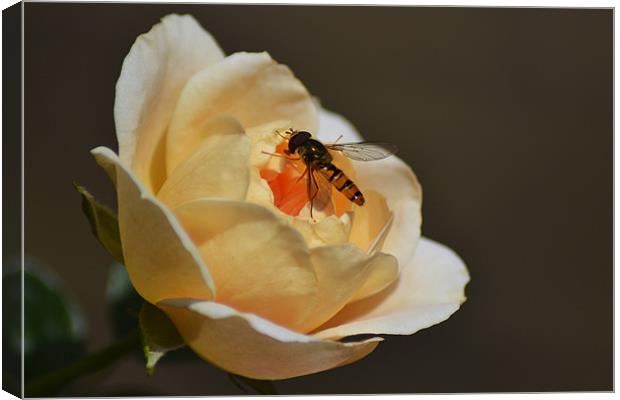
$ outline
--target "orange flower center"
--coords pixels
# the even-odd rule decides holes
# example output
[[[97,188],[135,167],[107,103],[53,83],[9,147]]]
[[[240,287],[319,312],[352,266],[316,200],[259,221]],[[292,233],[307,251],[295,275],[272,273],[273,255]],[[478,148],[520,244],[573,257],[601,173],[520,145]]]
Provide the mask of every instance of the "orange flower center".
[[[260,171],[260,177],[266,180],[270,187],[274,197],[274,205],[279,208],[282,212],[292,216],[298,216],[300,212],[306,205],[309,201],[307,182],[307,177],[301,178],[306,168],[305,162],[298,160],[286,160],[285,166],[281,172],[270,169],[267,164]],[[346,197],[335,190],[331,190],[331,200],[335,215],[339,217],[345,212],[351,210],[351,203]],[[284,151],[288,148],[288,142],[282,142],[276,147],[275,152],[277,154],[285,155]],[[317,173],[314,173],[317,181],[325,179]],[[319,182],[319,186],[330,185],[327,181]]]

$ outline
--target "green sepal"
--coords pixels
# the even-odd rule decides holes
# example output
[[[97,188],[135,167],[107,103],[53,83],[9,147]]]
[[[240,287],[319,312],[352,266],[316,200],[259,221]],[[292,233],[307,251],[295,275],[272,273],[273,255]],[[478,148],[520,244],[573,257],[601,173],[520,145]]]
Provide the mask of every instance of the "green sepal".
[[[110,255],[118,262],[124,263],[119,229],[117,216],[111,209],[97,201],[92,194],[87,191],[84,187],[74,182],[75,189],[82,196],[82,209],[90,224],[92,232]]]
[[[139,314],[139,323],[141,334],[144,354],[146,361],[146,371],[148,375],[153,375],[156,363],[167,353],[185,346],[185,344],[173,323],[165,313],[155,306],[147,302],[144,302]]]

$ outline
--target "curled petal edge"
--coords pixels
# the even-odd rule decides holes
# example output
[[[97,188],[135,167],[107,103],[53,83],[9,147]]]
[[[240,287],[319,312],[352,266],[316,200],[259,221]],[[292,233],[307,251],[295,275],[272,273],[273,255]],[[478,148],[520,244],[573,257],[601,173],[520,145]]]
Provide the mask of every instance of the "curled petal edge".
[[[126,266],[132,283],[141,296],[153,303],[165,298],[187,295],[203,299],[210,299],[215,297],[215,285],[207,267],[202,260],[195,246],[171,211],[151,194],[110,148],[98,147],[91,151],[97,162],[113,179],[117,187],[119,210],[119,225]],[[170,268],[169,259],[174,259],[176,268]]]
[[[399,279],[390,287],[375,295],[348,305],[323,326],[313,332],[316,337],[332,339],[361,334],[382,334],[409,335],[448,319],[465,301],[465,287],[470,279],[466,266],[459,256],[448,247],[426,238],[421,237],[413,259],[403,267]]]
[[[364,357],[374,350],[382,338],[377,337],[362,341],[345,343],[329,340],[324,340],[292,331],[252,314],[239,312],[225,305],[208,301],[198,301],[190,299],[167,299],[156,304],[168,314],[179,330],[186,343],[198,354],[212,363],[230,372],[256,379],[285,379],[314,373],[342,366],[356,361]]]

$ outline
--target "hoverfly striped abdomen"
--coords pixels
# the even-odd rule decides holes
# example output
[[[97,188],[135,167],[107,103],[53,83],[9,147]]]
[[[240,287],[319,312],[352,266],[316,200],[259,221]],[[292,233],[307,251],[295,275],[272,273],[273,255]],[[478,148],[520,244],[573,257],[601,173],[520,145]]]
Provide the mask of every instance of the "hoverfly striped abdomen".
[[[318,165],[317,171],[322,175],[340,192],[351,201],[361,207],[365,202],[364,196],[354,182],[348,178],[346,174],[332,163]]]

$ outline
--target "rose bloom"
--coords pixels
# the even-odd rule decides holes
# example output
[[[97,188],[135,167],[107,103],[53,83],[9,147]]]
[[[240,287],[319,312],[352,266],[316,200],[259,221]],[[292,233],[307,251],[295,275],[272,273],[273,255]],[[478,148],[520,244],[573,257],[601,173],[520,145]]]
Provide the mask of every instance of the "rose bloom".
[[[465,299],[464,288],[469,279],[466,267],[454,252],[442,245],[420,236],[421,214],[421,188],[411,169],[395,156],[375,162],[354,162],[333,151],[334,164],[344,171],[363,191],[367,204],[358,208],[335,189],[328,192],[330,201],[310,216],[306,186],[299,163],[265,153],[281,153],[287,145],[276,129],[307,130],[326,144],[343,134],[342,143],[362,140],[350,123],[339,116],[323,109],[287,67],[276,62],[266,53],[237,53],[226,57],[211,36],[190,16],[169,15],[145,34],[139,36],[124,61],[117,87],[114,111],[120,155],[102,146],[91,151],[115,183],[118,196],[118,215],[124,258],[131,282],[143,298],[166,312],[187,344],[202,357],[228,371],[253,378],[280,379],[314,373],[351,363],[371,353],[383,338],[343,342],[338,339],[359,334],[410,334],[449,318]]]

